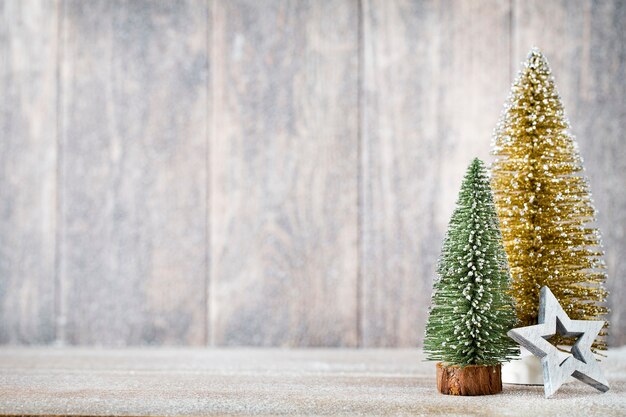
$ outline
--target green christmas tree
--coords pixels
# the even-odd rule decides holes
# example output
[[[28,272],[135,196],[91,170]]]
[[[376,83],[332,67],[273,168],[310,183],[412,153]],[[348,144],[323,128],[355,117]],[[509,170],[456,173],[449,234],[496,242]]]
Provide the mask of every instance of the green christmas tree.
[[[505,334],[517,324],[513,300],[510,294],[510,276],[492,193],[484,164],[480,159],[473,159],[464,178],[456,207],[449,224],[437,270],[438,276],[435,282],[423,349],[429,354],[427,359],[440,361],[452,365],[496,365],[518,355],[517,345]]]

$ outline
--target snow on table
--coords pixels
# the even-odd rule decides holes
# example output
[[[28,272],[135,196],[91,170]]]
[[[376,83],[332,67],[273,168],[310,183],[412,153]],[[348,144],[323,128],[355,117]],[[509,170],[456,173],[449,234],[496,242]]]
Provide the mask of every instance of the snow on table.
[[[435,384],[435,363],[425,362],[421,350],[342,350],[312,349],[303,350],[257,349],[159,349],[9,348],[0,348],[0,414],[92,415],[427,415],[486,416],[626,416],[626,348],[612,350],[601,364],[612,388],[603,394],[582,383],[566,384],[553,399],[543,399],[543,388],[506,385],[502,394],[479,397],[455,397],[438,394]]]

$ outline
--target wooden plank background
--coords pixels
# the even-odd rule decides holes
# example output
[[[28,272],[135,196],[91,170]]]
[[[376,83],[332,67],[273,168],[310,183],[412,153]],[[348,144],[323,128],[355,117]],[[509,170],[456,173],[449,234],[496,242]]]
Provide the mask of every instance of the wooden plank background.
[[[509,5],[498,0],[477,2],[471,0],[410,2],[364,1],[362,133],[362,323],[362,342],[364,346],[412,346],[421,341],[432,287],[432,279],[442,239],[458,193],[461,179],[472,156],[489,158],[489,131],[495,126],[509,83]]]
[[[211,180],[210,233],[210,329],[212,343],[220,345],[353,346],[357,345],[358,131],[358,10],[356,2],[274,1],[239,0],[213,3],[212,58],[214,77],[212,84],[213,125],[210,155]]]
[[[60,81],[60,145],[61,157],[60,186],[59,277],[62,296],[59,319],[59,339],[72,344],[103,343],[117,345],[144,343],[151,344],[175,343],[200,344],[205,342],[206,302],[205,298],[206,262],[207,153],[208,11],[206,4],[196,1],[169,2],[133,1],[77,1],[62,3]]]
[[[211,345],[411,347],[421,343],[436,260],[464,169],[473,155],[489,160],[490,137],[521,61],[532,46],[540,46],[550,61],[590,177],[606,247],[611,295],[611,344],[626,344],[626,306],[619,302],[626,294],[626,189],[626,83],[626,1],[427,0],[229,1],[210,0],[160,1],[0,0],[0,332],[0,343],[23,344],[136,345]]]
[[[55,341],[55,315],[56,293],[55,276],[58,180],[57,175],[57,122],[58,118],[57,61],[59,44],[57,36],[58,16],[58,2],[51,0],[28,4],[18,1],[0,2],[0,246],[0,342],[43,344]]]

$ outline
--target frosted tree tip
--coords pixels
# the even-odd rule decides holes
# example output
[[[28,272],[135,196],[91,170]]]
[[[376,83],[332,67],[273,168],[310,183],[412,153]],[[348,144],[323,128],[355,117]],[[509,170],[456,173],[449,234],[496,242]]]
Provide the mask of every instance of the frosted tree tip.
[[[538,47],[533,47],[529,52],[527,58],[527,66],[531,68],[540,69],[545,71],[550,72],[550,68],[547,60],[545,56]]]
[[[483,167],[484,165],[483,161],[480,158],[476,157],[471,161],[470,167]]]

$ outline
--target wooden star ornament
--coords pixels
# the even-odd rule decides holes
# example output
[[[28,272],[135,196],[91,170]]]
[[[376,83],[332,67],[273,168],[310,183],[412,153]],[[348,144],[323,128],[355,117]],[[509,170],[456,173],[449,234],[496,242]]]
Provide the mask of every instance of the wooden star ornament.
[[[571,320],[564,311],[556,298],[547,286],[540,289],[539,324],[510,330],[507,335],[541,359],[544,381],[544,394],[546,398],[551,397],[567,379],[571,376],[603,392],[609,391],[609,386],[591,350],[592,343],[604,325],[604,321]],[[561,360],[558,349],[546,340],[557,333],[566,337],[579,337],[565,360]]]

